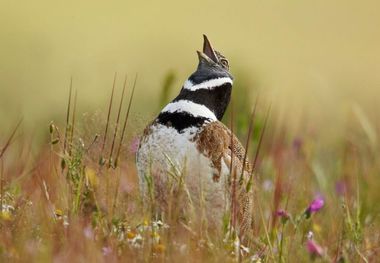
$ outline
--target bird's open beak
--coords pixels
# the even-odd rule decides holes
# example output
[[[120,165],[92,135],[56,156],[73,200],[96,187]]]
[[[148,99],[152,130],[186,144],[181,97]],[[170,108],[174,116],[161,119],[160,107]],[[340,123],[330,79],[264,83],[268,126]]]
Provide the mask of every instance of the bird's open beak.
[[[218,59],[213,48],[212,47],[206,35],[202,35],[204,36],[203,50],[203,54],[202,52],[198,52],[199,58],[203,57],[203,59],[205,54],[209,59],[210,59],[216,63],[218,63]]]

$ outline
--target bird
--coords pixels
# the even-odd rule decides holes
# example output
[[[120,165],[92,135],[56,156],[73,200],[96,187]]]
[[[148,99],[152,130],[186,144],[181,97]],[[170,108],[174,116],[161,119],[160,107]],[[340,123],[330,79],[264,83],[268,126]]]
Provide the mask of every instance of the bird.
[[[213,48],[207,36],[203,34],[203,51],[197,51],[198,57],[198,65],[196,69],[184,83],[179,93],[170,103],[165,106],[154,120],[144,129],[136,155],[136,161],[140,190],[144,204],[150,203],[155,214],[164,215],[173,214],[176,210],[183,220],[205,222],[206,228],[222,229],[225,216],[229,214],[231,223],[235,217],[235,227],[241,233],[247,233],[252,226],[253,206],[253,191],[247,187],[252,170],[252,165],[247,161],[245,150],[241,143],[228,127],[222,123],[222,119],[230,102],[234,77],[231,75],[227,58]],[[232,206],[234,195],[236,202]]]

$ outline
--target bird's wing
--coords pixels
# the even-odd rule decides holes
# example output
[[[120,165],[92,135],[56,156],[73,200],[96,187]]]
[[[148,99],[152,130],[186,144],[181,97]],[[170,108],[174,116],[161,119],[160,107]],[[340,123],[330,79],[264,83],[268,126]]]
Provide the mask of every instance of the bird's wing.
[[[206,156],[211,159],[213,165],[219,173],[221,172],[222,162],[224,162],[228,168],[230,167],[232,161],[233,169],[240,174],[244,166],[244,173],[246,176],[250,174],[252,167],[247,158],[244,160],[245,154],[245,150],[244,148],[238,139],[223,123],[216,121],[217,122],[212,122],[204,126],[202,130],[195,138],[197,145],[199,151]]]
[[[253,192],[252,187],[247,187],[248,182],[251,175],[252,165],[245,159],[245,149],[235,135],[222,123],[217,121],[218,122],[212,122],[203,127],[202,131],[195,137],[198,149],[201,153],[211,159],[214,168],[218,171],[218,175],[214,175],[214,181],[218,181],[221,174],[221,167],[223,161],[229,169],[232,161],[232,166],[233,172],[236,176],[235,200],[232,196],[232,192],[230,192],[231,200],[234,204],[235,208],[234,213],[238,224],[239,232],[242,233],[247,233],[252,230],[253,214]],[[243,182],[242,184],[238,182],[242,173],[243,175]],[[243,173],[240,172],[244,169]],[[234,180],[228,180],[231,182]]]

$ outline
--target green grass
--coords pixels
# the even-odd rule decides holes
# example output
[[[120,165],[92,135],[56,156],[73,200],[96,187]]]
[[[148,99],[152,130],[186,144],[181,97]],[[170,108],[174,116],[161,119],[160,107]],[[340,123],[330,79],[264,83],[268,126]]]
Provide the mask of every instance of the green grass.
[[[0,261],[27,261],[44,262],[69,260],[94,262],[133,261],[183,261],[300,262],[315,260],[321,262],[374,262],[379,255],[380,233],[379,209],[380,195],[380,166],[378,140],[379,131],[358,106],[354,106],[353,117],[345,125],[344,132],[336,136],[324,134],[322,128],[316,129],[308,122],[302,123],[296,133],[290,126],[279,123],[277,110],[271,113],[258,157],[253,182],[255,190],[253,240],[248,247],[239,246],[233,235],[228,236],[228,226],[223,230],[216,230],[217,234],[205,233],[203,228],[194,228],[178,220],[179,214],[174,206],[170,217],[164,222],[153,218],[150,209],[144,211],[138,190],[136,170],[134,162],[135,137],[140,131],[128,117],[131,110],[133,89],[127,86],[125,94],[129,96],[129,102],[124,106],[122,98],[112,98],[107,116],[91,114],[86,118],[77,118],[75,92],[71,88],[66,123],[46,125],[45,143],[36,150],[30,146],[32,138],[27,131],[21,132],[19,125],[0,140],[1,205],[0,222]],[[247,136],[250,142],[249,155],[254,160],[265,121],[265,112],[269,104],[264,99],[259,101],[253,127],[249,128],[249,121],[252,108],[248,96],[241,96],[244,87],[237,84],[234,91],[234,129],[244,143]],[[167,102],[174,75],[168,74],[159,103]],[[318,195],[323,196],[324,206],[319,211],[311,213],[306,211],[312,201]],[[318,254],[308,251],[307,244],[314,246]],[[230,124],[232,115],[228,111],[225,122]],[[147,181],[155,183],[148,174]],[[286,211],[281,215],[276,215],[279,210]]]

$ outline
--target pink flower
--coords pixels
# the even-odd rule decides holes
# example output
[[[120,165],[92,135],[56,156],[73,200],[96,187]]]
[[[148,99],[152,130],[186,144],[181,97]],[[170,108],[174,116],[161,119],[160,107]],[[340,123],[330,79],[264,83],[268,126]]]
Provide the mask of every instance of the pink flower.
[[[323,256],[324,252],[323,248],[314,241],[315,240],[309,239],[306,244],[308,252],[313,256],[313,257],[318,256],[318,257]]]
[[[323,197],[319,196],[317,197],[312,201],[307,210],[310,213],[318,212],[324,205],[324,201]]]
[[[288,218],[289,216],[289,215],[285,210],[281,209],[280,209],[276,211],[276,215],[279,217],[284,217]]]
[[[140,139],[139,137],[136,137],[132,139],[129,149],[132,154],[133,152],[133,154],[137,152],[139,147]]]
[[[287,211],[283,210],[284,209],[281,209],[277,210],[275,214],[277,214],[275,215],[281,218],[281,221],[284,225],[287,222],[290,217],[290,216]]]
[[[87,226],[83,229],[84,235],[85,237],[89,239],[93,239],[94,238],[94,234],[91,226]]]
[[[310,218],[311,214],[319,211],[324,205],[324,200],[322,196],[317,196],[310,204],[306,210],[305,212],[306,218]]]
[[[106,256],[112,253],[112,249],[109,247],[102,247],[102,252],[104,256]]]

